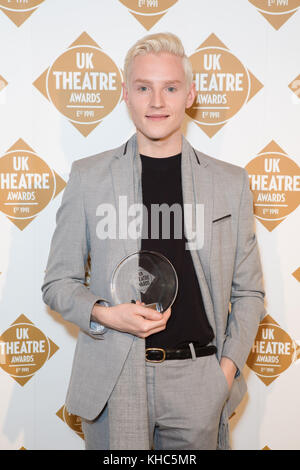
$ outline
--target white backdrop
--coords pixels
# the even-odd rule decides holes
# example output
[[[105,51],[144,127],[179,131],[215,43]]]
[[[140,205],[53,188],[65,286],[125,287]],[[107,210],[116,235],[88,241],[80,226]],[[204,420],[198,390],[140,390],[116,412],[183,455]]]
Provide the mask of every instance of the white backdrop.
[[[211,156],[259,172],[257,160],[249,165],[270,143],[268,159],[284,152],[281,175],[299,175],[299,158],[300,82],[296,80],[300,73],[300,1],[196,0],[141,0],[52,0],[20,2],[1,0],[0,5],[0,182],[1,186],[0,209],[0,384],[1,395],[0,416],[0,449],[81,449],[85,447],[76,418],[69,424],[58,416],[64,403],[78,330],[42,303],[41,290],[51,239],[55,226],[55,214],[59,207],[64,186],[73,161],[121,145],[135,131],[123,101],[118,102],[117,90],[100,92],[104,110],[101,122],[92,129],[80,115],[74,126],[70,121],[66,105],[67,93],[58,96],[58,90],[51,95],[50,85],[44,72],[61,56],[67,71],[73,70],[64,52],[79,38],[77,45],[95,44],[95,69],[100,70],[108,56],[114,65],[108,65],[117,74],[122,68],[126,52],[135,41],[147,33],[149,19],[159,19],[148,32],[170,31],[180,36],[189,57],[208,40],[207,48],[220,47],[221,42],[230,60],[222,64],[226,73],[239,71],[236,60],[251,74],[250,98],[233,113],[243,91],[227,93],[230,103],[227,122],[217,130],[215,116],[202,127],[187,115],[184,125],[184,133],[193,146]],[[299,359],[291,354],[300,343],[300,306],[299,208],[299,179],[294,178],[294,186],[285,193],[288,203],[277,216],[281,221],[256,219],[256,230],[264,273],[268,322],[279,326],[275,332],[281,341],[284,336],[292,339],[290,354],[279,355],[273,350],[271,354],[279,363],[278,376],[268,384],[263,375],[272,375],[271,369],[259,376],[257,366],[246,365],[244,371],[248,386],[248,393],[230,421],[232,449],[300,449],[299,425],[300,415],[299,392],[300,376]],[[36,206],[9,203],[7,176],[17,170],[16,165],[23,154],[23,172],[49,172],[52,189],[46,185],[35,193]],[[32,362],[26,367],[16,367],[15,361]],[[32,215],[32,210],[37,210],[35,218],[24,218]],[[167,9],[162,17],[154,16]],[[271,193],[280,193],[273,186]],[[113,99],[117,102],[109,109]]]

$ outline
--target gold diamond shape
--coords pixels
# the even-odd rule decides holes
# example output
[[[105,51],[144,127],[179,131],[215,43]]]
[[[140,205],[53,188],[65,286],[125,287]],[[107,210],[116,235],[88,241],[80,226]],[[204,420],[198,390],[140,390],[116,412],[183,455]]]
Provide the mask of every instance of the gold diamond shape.
[[[53,341],[49,338],[24,315],[22,313],[11,325],[7,330],[3,332],[0,338],[0,367],[23,387],[35,374],[53,355],[59,348]]]

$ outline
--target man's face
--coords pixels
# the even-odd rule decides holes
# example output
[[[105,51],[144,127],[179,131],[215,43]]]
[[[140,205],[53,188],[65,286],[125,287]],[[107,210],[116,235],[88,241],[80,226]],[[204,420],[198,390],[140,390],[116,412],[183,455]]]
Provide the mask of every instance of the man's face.
[[[169,53],[152,54],[139,55],[134,58],[131,64],[127,87],[123,84],[124,99],[127,105],[134,123],[138,131],[142,133],[145,137],[151,140],[158,140],[167,138],[180,130],[185,114],[185,109],[191,106],[195,97],[195,89],[194,82],[188,91],[186,81],[183,65],[181,58]]]

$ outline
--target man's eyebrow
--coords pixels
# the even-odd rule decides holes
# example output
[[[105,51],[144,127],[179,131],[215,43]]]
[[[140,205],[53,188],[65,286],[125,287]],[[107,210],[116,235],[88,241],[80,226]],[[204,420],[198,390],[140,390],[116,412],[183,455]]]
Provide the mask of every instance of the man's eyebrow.
[[[139,79],[139,78],[133,81],[135,82],[132,83],[139,83],[152,84],[153,82],[149,80],[143,79]],[[179,83],[179,84],[183,82],[180,80],[176,80],[176,79],[174,80],[169,80],[162,82],[165,84],[170,84]]]

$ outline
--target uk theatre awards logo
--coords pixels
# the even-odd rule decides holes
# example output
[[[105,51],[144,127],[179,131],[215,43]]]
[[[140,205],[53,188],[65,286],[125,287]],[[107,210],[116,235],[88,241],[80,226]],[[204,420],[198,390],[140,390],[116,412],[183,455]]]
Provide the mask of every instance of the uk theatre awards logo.
[[[23,140],[19,139],[0,159],[0,209],[9,219],[13,223],[21,230],[31,223],[35,218],[64,188],[66,184],[64,180]]]
[[[255,216],[270,232],[288,217],[290,213],[297,209],[300,201],[300,170],[297,164],[275,141],[271,141],[260,153],[247,164],[246,169],[248,171],[250,182],[250,189],[252,190]]]
[[[294,15],[300,6],[300,0],[249,0],[250,3],[255,6],[261,15],[272,25],[274,29],[278,30],[287,22],[290,17]]]
[[[8,374],[17,382],[23,387],[45,364],[59,348],[52,340],[45,335],[43,331],[33,324],[26,316],[22,314],[15,321],[11,326],[4,331],[0,337],[0,366],[4,372]]]
[[[150,30],[167,12],[178,0],[119,0],[128,10],[145,28],[145,29]]]
[[[122,99],[122,73],[114,62],[87,33],[83,33],[80,37],[75,40],[40,76],[33,84],[45,97],[83,136],[87,136],[112,112]]]
[[[186,110],[187,115],[211,138],[248,103],[258,92],[263,86],[259,81],[237,57],[220,41],[216,35],[211,34],[189,58],[192,64],[194,80],[197,94],[193,106]]]
[[[0,0],[0,8],[15,25],[19,27],[35,12],[40,5],[45,0]]]

